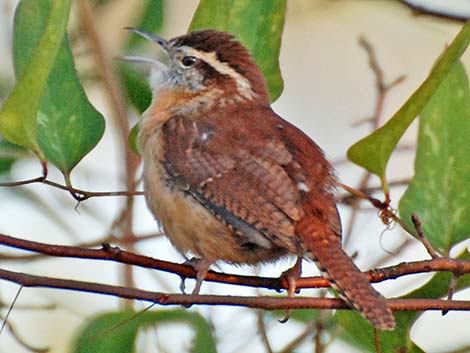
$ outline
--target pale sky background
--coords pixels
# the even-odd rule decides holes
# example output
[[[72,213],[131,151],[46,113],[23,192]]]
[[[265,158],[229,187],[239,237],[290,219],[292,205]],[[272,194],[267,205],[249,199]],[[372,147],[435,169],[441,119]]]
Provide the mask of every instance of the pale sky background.
[[[347,148],[370,131],[367,125],[353,126],[354,122],[372,115],[375,101],[374,77],[369,69],[367,55],[358,45],[357,36],[364,35],[374,47],[387,83],[405,73],[406,80],[390,92],[385,103],[382,120],[387,120],[418,86],[427,75],[434,61],[459,30],[461,23],[424,16],[414,17],[410,9],[395,1],[337,0],[289,0],[280,61],[285,84],[283,95],[273,106],[279,114],[302,129],[317,142],[336,165],[340,181],[354,186],[363,173],[350,163],[343,163]],[[64,226],[58,226],[54,219],[19,197],[11,197],[12,190],[0,189],[0,233],[46,242],[65,244],[96,239],[107,233],[116,214],[121,209],[123,198],[94,198],[81,205],[78,212],[74,211],[74,203],[67,194],[41,185],[34,185],[24,189],[35,194],[51,207],[60,209]],[[18,304],[57,304],[58,309],[50,312],[15,310],[11,318],[20,335],[34,346],[51,346],[51,353],[66,352],[71,336],[83,319],[98,311],[117,309],[118,300],[110,297],[45,289],[24,289]],[[116,167],[120,158],[113,125],[108,122],[103,140],[75,170],[72,179],[76,187],[91,190],[110,191],[123,189],[123,169]],[[219,333],[219,353],[263,352],[256,334],[255,318],[251,310],[226,307],[210,308],[192,307],[211,317]],[[412,336],[425,352],[438,353],[470,343],[468,332],[470,314],[452,312],[443,317],[437,312],[429,312],[413,327]],[[351,240],[345,249],[350,253],[359,252],[355,262],[363,269],[370,268],[387,250],[391,251],[407,237],[397,229],[383,233],[384,227],[374,211],[361,213]],[[26,264],[6,264],[5,268],[30,273],[108,283],[117,283],[117,266],[109,263],[64,259],[54,259]],[[133,11],[141,1],[120,0],[98,15],[100,33],[111,56],[123,55],[119,51],[119,42],[126,34],[122,27],[130,25]],[[197,4],[195,0],[167,0],[166,28],[161,35],[169,38],[185,32]],[[10,42],[13,0],[0,0],[0,77],[11,76]],[[139,288],[159,291],[178,292],[179,277],[136,269]],[[168,344],[168,352],[183,352],[190,341],[190,331],[173,326],[158,329],[158,339]],[[303,329],[292,321],[284,325],[273,320],[267,323],[273,347],[279,349]],[[158,258],[178,262],[183,261],[165,239],[138,244],[139,251]],[[412,176],[413,152],[395,153],[389,168],[389,180]],[[135,214],[135,233],[140,234],[156,231],[156,224],[140,197]],[[376,286],[387,296],[401,295],[411,285],[425,281],[426,275],[406,278]],[[17,180],[38,176],[41,170],[35,161],[23,161],[15,165],[12,176]],[[254,294],[254,290],[206,283],[202,288],[202,293]],[[388,264],[427,258],[427,254],[419,244],[396,256]],[[105,116],[109,116],[103,94],[95,87],[88,87],[89,98]],[[4,333],[0,338],[0,352],[27,352]],[[155,334],[148,334],[140,340],[138,352],[157,353]],[[8,304],[19,287],[0,281],[0,299]],[[279,274],[290,265],[285,262],[261,268],[261,274],[271,276]],[[327,353],[356,352],[339,341],[328,347]],[[412,129],[401,142],[413,145],[416,131]],[[225,272],[246,273],[250,269],[221,266]],[[348,223],[348,209],[341,208],[343,224]],[[315,267],[306,265],[305,275],[316,273]],[[403,189],[393,191],[395,206]],[[303,345],[297,352],[311,352],[311,345]],[[456,6],[469,6],[470,1],[453,1]],[[468,292],[456,294],[455,298],[470,298]],[[51,177],[61,182],[60,175],[52,170]],[[467,52],[463,62],[468,66],[470,57]],[[306,296],[311,291],[301,291]]]

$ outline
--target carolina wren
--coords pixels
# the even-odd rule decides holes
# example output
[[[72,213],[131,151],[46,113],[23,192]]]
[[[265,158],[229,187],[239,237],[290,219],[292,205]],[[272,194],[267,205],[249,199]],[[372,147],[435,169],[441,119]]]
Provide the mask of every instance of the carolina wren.
[[[395,320],[383,297],[374,289],[341,247],[341,226],[334,195],[336,181],[330,165],[317,145],[300,130],[281,118],[271,109],[267,90],[262,74],[247,50],[230,34],[213,30],[197,31],[168,40],[138,29],[128,28],[159,45],[169,55],[168,65],[149,59],[130,58],[134,61],[146,61],[155,64],[153,102],[143,115],[140,127],[139,142],[144,165],[143,174],[147,204],[164,229],[171,243],[183,254],[191,254],[197,257],[197,293],[211,263],[222,261],[233,264],[251,264],[268,263],[290,255],[313,260],[345,301],[360,312],[376,329],[391,330],[395,329]]]

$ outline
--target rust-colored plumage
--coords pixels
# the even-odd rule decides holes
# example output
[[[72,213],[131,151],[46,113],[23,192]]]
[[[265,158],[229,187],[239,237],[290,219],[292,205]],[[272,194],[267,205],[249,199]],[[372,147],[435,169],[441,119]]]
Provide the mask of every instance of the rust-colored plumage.
[[[378,329],[394,329],[395,321],[382,296],[373,289],[365,277],[341,248],[341,227],[334,196],[335,179],[330,165],[317,145],[301,131],[274,113],[269,105],[268,96],[261,73],[246,49],[229,34],[211,30],[194,32],[168,41],[139,30],[134,30],[158,43],[168,52],[170,63],[160,74],[162,78],[156,87],[153,103],[144,114],[139,139],[144,165],[144,181],[148,205],[163,227],[170,240],[179,251],[199,258],[197,292],[210,264],[221,261],[238,264],[254,264],[274,261],[284,256],[291,255],[313,259],[345,300],[360,312]]]

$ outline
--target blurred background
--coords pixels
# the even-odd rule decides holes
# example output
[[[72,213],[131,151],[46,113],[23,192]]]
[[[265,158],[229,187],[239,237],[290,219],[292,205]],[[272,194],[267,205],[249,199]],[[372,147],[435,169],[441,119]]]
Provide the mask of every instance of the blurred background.
[[[365,173],[347,161],[345,155],[348,147],[373,130],[373,123],[365,121],[373,115],[377,104],[376,76],[369,66],[369,56],[359,41],[360,36],[372,46],[386,85],[405,75],[404,79],[386,93],[379,123],[389,119],[426,77],[439,54],[451,41],[464,23],[444,17],[422,15],[400,1],[340,0],[289,0],[281,50],[280,63],[285,86],[282,95],[273,105],[277,113],[303,130],[322,147],[335,166],[340,182],[357,187]],[[0,233],[49,243],[66,244],[97,243],[109,236],[120,237],[119,216],[125,208],[125,199],[116,197],[93,198],[77,205],[68,193],[39,184],[12,188],[0,188]],[[122,303],[113,297],[58,290],[24,288],[9,319],[17,336],[33,347],[50,347],[50,352],[68,352],[72,335],[83,320],[98,312],[116,309]],[[71,15],[69,31],[77,68],[90,100],[106,119],[106,133],[98,145],[72,172],[72,184],[77,188],[96,191],[125,190],[125,173],[122,148],[106,90],[97,78],[88,43],[82,37],[76,5]],[[362,269],[428,258],[425,249],[412,241],[397,227],[388,229],[381,222],[376,211],[364,203],[360,205],[351,227],[351,207],[340,206],[345,235],[345,247]],[[257,332],[258,316],[254,310],[226,307],[193,307],[189,309],[203,313],[216,329],[219,352],[264,352],[264,346]],[[123,284],[123,267],[115,264],[71,259],[9,260],[0,258],[0,266],[20,272],[103,283]],[[426,312],[411,331],[414,341],[426,352],[453,352],[462,347],[470,347],[468,328],[469,313],[451,312],[444,317],[438,312]],[[144,0],[107,0],[95,8],[94,21],[108,57],[113,58],[127,54],[122,52],[123,44],[129,34],[121,28],[137,23]],[[191,330],[176,324],[147,330],[140,336],[137,352],[185,352],[191,343]],[[12,25],[16,0],[1,0],[0,5],[0,101],[5,98],[14,81],[11,53]],[[164,23],[160,35],[169,38],[185,33],[198,3],[194,0],[165,1]],[[412,177],[416,129],[412,127],[403,139],[389,166],[389,182]],[[134,268],[134,284],[142,289],[178,293],[180,281],[178,276]],[[264,320],[272,347],[278,352],[301,333],[306,327],[292,321],[280,325],[276,317],[266,316]],[[163,236],[135,243],[135,250],[146,255],[174,262],[184,261]],[[136,198],[133,214],[133,231],[136,236],[151,235],[159,231],[141,196]],[[417,275],[375,285],[386,296],[397,296],[426,281],[430,275]],[[39,176],[42,168],[34,158],[25,158],[16,162],[8,175],[0,176],[1,180],[22,180]],[[221,265],[220,270],[231,273],[254,273],[267,276],[277,276],[292,264],[287,261],[254,269]],[[271,292],[204,282],[201,294],[214,293],[238,295],[275,294]],[[0,281],[0,314],[4,316],[18,289],[17,285]],[[0,352],[29,352],[7,329],[0,337]],[[455,10],[458,17],[469,17],[470,1],[445,1],[449,9],[436,12]],[[344,343],[335,341],[327,346],[327,353],[356,351]],[[392,188],[392,203],[394,207],[404,189],[404,185]],[[295,352],[312,352],[312,342],[308,338]],[[62,182],[62,176],[51,166],[49,179]],[[304,275],[318,274],[314,265],[304,265]],[[138,122],[138,113],[129,109],[131,126]],[[25,254],[0,247],[0,254]],[[318,295],[318,291],[304,289],[301,295]],[[457,294],[455,298],[469,298],[469,290]],[[462,62],[468,66],[470,56],[467,52]],[[145,309],[146,303],[135,303],[137,309]],[[369,185],[378,186],[379,180],[372,178]],[[160,55],[157,49],[149,48],[151,55]],[[428,6],[443,1],[423,1]],[[194,281],[187,280],[188,288]]]

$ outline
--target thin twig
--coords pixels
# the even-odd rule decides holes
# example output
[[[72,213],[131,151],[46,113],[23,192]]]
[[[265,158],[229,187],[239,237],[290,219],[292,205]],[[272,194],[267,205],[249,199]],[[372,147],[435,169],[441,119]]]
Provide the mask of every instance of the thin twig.
[[[0,328],[0,335],[1,335],[8,321],[9,317],[12,312],[14,306],[20,294],[23,287],[21,286],[20,286],[11,304],[8,309],[7,313],[4,319]]]
[[[50,348],[37,348],[33,347],[20,338],[13,326],[10,324],[8,320],[18,299],[23,288],[22,284],[18,289],[18,290],[13,300],[9,306],[8,310],[5,317],[0,317],[2,324],[0,328],[0,336],[5,328],[7,328],[18,343],[27,349],[34,352],[39,353],[47,352]]]
[[[353,195],[357,198],[365,200],[370,202],[375,208],[379,209],[383,209],[387,207],[387,205],[381,201],[365,193],[364,191],[357,189],[354,188],[342,183],[338,183],[338,186],[342,188],[346,191]]]
[[[324,353],[325,349],[325,347],[322,341],[322,337],[324,329],[323,324],[320,320],[315,320],[315,329],[316,327],[315,334],[315,353]]]
[[[10,323],[0,316],[0,320],[4,320],[5,324],[5,328],[7,328],[9,332],[14,338],[16,342],[27,350],[36,353],[45,353],[49,351],[51,349],[48,347],[34,347],[30,344],[25,341],[18,333],[14,326]]]
[[[75,198],[78,198],[78,201],[83,201],[93,197],[125,196],[137,196],[144,195],[144,191],[111,191],[107,192],[93,191],[88,191],[69,186],[62,184],[49,180],[42,176],[34,178],[18,181],[0,183],[0,187],[13,187],[27,185],[37,183],[42,183],[52,187],[60,189],[76,195]]]
[[[42,183],[45,181],[45,177],[43,176],[30,179],[28,179],[19,181],[7,182],[0,183],[0,187],[13,187],[30,184],[37,183]]]
[[[261,343],[262,342],[266,352],[271,353],[275,352],[273,351],[267,335],[267,332],[264,320],[264,314],[258,311],[257,314],[257,323],[258,331],[260,335],[261,339]]]
[[[358,39],[359,45],[366,51],[368,58],[369,62],[369,66],[374,75],[375,79],[375,84],[377,95],[374,112],[371,119],[367,120],[372,122],[373,130],[379,128],[381,115],[382,115],[383,107],[388,91],[400,83],[403,82],[407,75],[401,75],[388,84],[385,81],[383,71],[380,66],[377,57],[375,50],[373,46],[367,39],[365,36],[361,35]]]
[[[376,85],[377,95],[375,109],[371,119],[367,119],[366,121],[371,121],[373,131],[379,127],[386,91],[385,85],[383,77],[383,73],[379,66],[373,46],[368,42],[364,36],[360,36],[358,40],[360,46],[364,48],[369,58],[369,65],[376,78]],[[350,202],[351,210],[351,216],[345,229],[344,240],[345,238],[345,245],[348,243],[354,228],[359,209],[360,198],[355,198]],[[370,172],[366,172],[362,177],[356,189],[361,190],[367,188],[370,180],[371,174]]]
[[[126,319],[121,321],[119,321],[110,327],[104,329],[98,332],[91,336],[88,336],[82,340],[77,343],[76,350],[81,352],[81,347],[85,344],[90,343],[111,333],[121,328],[145,313],[155,306],[155,303],[151,303],[153,304],[148,305],[143,309],[135,313]]]
[[[427,238],[422,228],[422,224],[420,219],[416,213],[412,213],[412,221],[413,223],[419,239],[429,254],[433,259],[440,257],[440,256],[437,252],[433,247]]]
[[[384,252],[384,256],[380,258],[379,258],[374,262],[371,265],[372,268],[377,268],[382,266],[388,261],[395,258],[398,254],[403,253],[403,251],[416,241],[415,239],[411,237],[407,237],[398,247],[392,250]]]
[[[81,21],[90,41],[100,73],[109,95],[111,106],[114,110],[114,115],[119,131],[125,166],[125,171],[126,189],[132,193],[135,189],[136,185],[135,176],[137,168],[140,162],[139,157],[128,147],[128,138],[130,131],[129,121],[127,115],[126,101],[117,76],[113,70],[110,58],[104,47],[97,28],[94,13],[89,0],[80,0],[78,3],[81,16]],[[122,237],[129,245],[129,249],[133,251],[132,241],[133,235],[133,212],[134,198],[130,193],[127,197],[125,207],[125,221],[122,227]],[[131,267],[124,267],[123,272],[124,280],[124,284],[128,286],[133,286],[133,275]],[[125,302],[125,306],[130,309],[132,304]]]
[[[404,80],[405,76],[403,75],[395,79],[389,84],[386,85],[383,72],[380,66],[373,46],[363,35],[358,38],[359,45],[366,51],[368,58],[369,66],[375,77],[376,97],[374,112],[370,119],[362,120],[359,122],[361,123],[365,121],[372,123],[372,130],[375,130],[379,128],[385,100],[388,91]],[[385,192],[385,197],[386,201],[379,203],[378,200],[374,199],[370,196],[366,198],[377,208],[381,209],[381,217],[383,222],[388,225],[391,220],[393,212],[389,208],[390,200],[388,199],[387,192]],[[354,228],[355,221],[359,211],[359,204],[361,197],[357,197],[350,200],[351,212],[351,216],[346,227],[345,238],[345,244],[349,240]],[[370,180],[371,174],[369,171],[364,174],[356,188],[361,192],[367,188]],[[362,193],[363,197],[366,194]]]
[[[461,274],[459,273],[453,273],[449,284],[447,296],[447,300],[452,300],[459,280],[461,276]],[[442,313],[442,315],[446,315],[448,312],[448,310],[443,310]]]
[[[337,198],[338,202],[346,204],[351,204],[356,198],[363,198],[355,194],[347,193],[343,194],[341,194],[337,196]],[[388,183],[389,188],[390,187],[400,187],[408,185],[410,183],[410,179],[409,178],[405,178],[403,179],[395,180]],[[382,191],[382,190],[381,186],[369,186],[364,188],[360,189],[361,192],[366,195],[370,195],[377,192]]]
[[[346,227],[345,226],[345,231],[343,235],[344,241],[344,246],[346,247],[351,237],[357,217],[360,211],[359,206],[361,199],[357,197],[352,199],[349,205],[351,208],[350,213],[350,217]],[[361,179],[358,185],[357,189],[361,190],[365,189],[368,185],[371,175],[370,173],[365,173]]]
[[[383,109],[383,105],[385,98],[386,89],[386,85],[384,79],[382,70],[379,66],[375,51],[372,45],[364,36],[360,36],[358,40],[359,44],[366,52],[368,56],[369,62],[369,66],[375,77],[375,85],[377,92],[377,97],[374,112],[371,119],[372,125],[374,130],[379,127],[381,114]]]
[[[379,329],[378,331],[375,327],[373,330],[376,353],[382,353],[382,348],[380,340]]]
[[[294,351],[300,345],[304,342],[307,337],[311,336],[315,327],[315,322],[314,320],[307,323],[304,327],[304,328],[300,334],[298,335],[290,342],[280,351],[277,353],[289,353]]]

